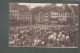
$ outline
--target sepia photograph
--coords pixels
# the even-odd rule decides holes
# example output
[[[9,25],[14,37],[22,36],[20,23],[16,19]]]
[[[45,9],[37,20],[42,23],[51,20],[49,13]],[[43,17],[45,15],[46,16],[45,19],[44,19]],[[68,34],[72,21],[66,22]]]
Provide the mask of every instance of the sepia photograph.
[[[79,22],[78,24],[79,20],[79,4],[77,3],[9,3],[9,30],[8,43],[8,47],[26,47],[41,48],[78,48],[78,28]]]

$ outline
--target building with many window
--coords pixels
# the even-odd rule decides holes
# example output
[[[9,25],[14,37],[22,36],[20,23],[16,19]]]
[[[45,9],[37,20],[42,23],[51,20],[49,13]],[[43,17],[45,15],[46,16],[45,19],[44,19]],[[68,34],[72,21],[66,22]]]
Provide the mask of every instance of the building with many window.
[[[9,6],[9,19],[10,23],[9,21],[10,25],[20,25],[31,24],[32,23],[32,19],[30,10],[27,6],[21,5],[20,5],[17,3],[10,3]]]
[[[63,7],[52,6],[52,5],[44,6],[44,7],[36,7],[36,8],[34,8],[34,10],[32,11],[34,13],[32,14],[32,18],[35,19],[35,24],[46,24],[48,25],[51,24],[54,25],[54,24],[58,24],[59,22],[60,24],[62,23],[63,24],[63,23],[66,23],[69,17],[69,19],[72,19],[72,14],[69,8],[67,7],[69,11],[67,11],[67,9],[64,9],[65,8],[65,6]],[[33,20],[34,21],[34,20]]]
[[[70,7],[67,5],[66,4],[62,6],[57,6],[53,4],[44,6],[45,7],[40,6],[30,9],[29,7],[24,5],[20,5],[17,3],[13,4],[15,3],[10,3],[9,8],[10,13],[9,14],[9,19],[12,21],[9,23],[13,22],[13,24],[16,23],[18,23],[22,25],[28,25],[26,24],[30,25],[34,24],[32,25],[52,25],[56,24],[54,25],[59,24],[72,24],[74,19],[74,21],[79,19],[75,19],[78,18],[78,16],[76,12],[74,15],[71,9],[73,8],[73,12],[75,9],[79,9],[74,7],[76,6],[72,6]],[[14,19],[14,23],[13,21]]]
[[[31,24],[32,22],[31,12],[29,8],[26,6],[21,6],[21,8],[19,12],[20,16],[19,14],[19,18],[18,21],[23,22],[25,24]]]
[[[9,3],[9,22],[10,26],[15,25],[19,24],[17,23],[17,19],[19,18],[19,5],[16,3]]]
[[[10,15],[9,19],[15,19],[13,18],[18,19],[19,17],[19,6],[16,2],[15,4],[13,3],[9,3],[9,17]]]

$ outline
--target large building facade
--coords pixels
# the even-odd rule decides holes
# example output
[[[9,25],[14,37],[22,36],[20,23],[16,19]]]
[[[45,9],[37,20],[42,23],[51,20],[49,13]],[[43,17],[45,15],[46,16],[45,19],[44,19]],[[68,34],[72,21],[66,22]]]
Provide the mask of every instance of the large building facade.
[[[70,10],[69,12],[65,9],[62,7],[58,7],[50,5],[49,6],[41,7],[36,7],[34,11],[33,10],[32,18],[35,19],[35,25],[36,24],[47,24],[47,25],[51,24],[52,25],[61,23],[59,24],[69,24],[68,21],[69,18],[71,22],[72,18],[73,20],[72,16],[72,12]],[[33,21],[34,23],[34,20],[32,20]],[[36,9],[37,9],[37,10],[36,11]],[[68,8],[68,10],[69,10],[69,9]]]
[[[30,10],[27,6],[21,5],[20,5],[17,3],[13,4],[15,3],[10,3],[9,6],[9,22],[10,20],[9,24],[12,25],[24,25],[27,24],[25,25],[30,24],[32,23],[32,19]]]
[[[9,20],[11,20],[10,24],[11,22],[14,24],[15,22],[20,24],[21,25],[51,25],[64,24],[72,24],[74,19],[74,23],[76,19],[77,22],[78,18],[77,20],[78,15],[74,14],[73,13],[71,9],[69,9],[71,8],[67,6],[69,5],[58,6],[52,5],[54,4],[44,6],[44,7],[39,6],[31,9],[27,6],[16,4],[18,3],[13,4],[15,3],[10,3],[9,8],[10,13],[9,14]],[[13,21],[14,19],[14,22],[12,22]]]

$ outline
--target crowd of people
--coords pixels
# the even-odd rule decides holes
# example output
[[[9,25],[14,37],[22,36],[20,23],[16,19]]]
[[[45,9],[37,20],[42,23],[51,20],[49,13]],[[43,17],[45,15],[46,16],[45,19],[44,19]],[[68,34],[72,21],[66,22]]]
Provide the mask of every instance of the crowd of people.
[[[55,27],[50,27],[46,26],[44,27],[40,27],[34,26],[36,27],[30,26],[32,27],[25,27],[17,26],[15,27],[10,27],[9,30],[9,46],[14,46],[25,47],[23,46],[28,47],[77,47],[78,46],[77,43],[77,37],[78,39],[77,34],[77,30],[74,29],[76,28],[69,29],[69,27],[59,27],[61,28]]]

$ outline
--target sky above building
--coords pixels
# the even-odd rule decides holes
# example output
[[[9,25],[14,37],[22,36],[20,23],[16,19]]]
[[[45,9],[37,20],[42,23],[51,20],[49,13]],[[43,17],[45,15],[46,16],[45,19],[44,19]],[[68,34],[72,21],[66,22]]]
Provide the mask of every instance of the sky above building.
[[[47,5],[51,5],[51,3],[17,3],[20,5],[25,5],[31,8],[37,7],[38,6],[42,6],[43,7]],[[56,6],[63,6],[63,3],[56,3]],[[68,6],[73,5],[77,6],[79,4],[67,4],[70,5]]]
[[[19,5],[26,5],[31,8],[38,7],[36,6],[40,6],[44,7],[46,5],[50,5],[52,3],[19,3]]]

